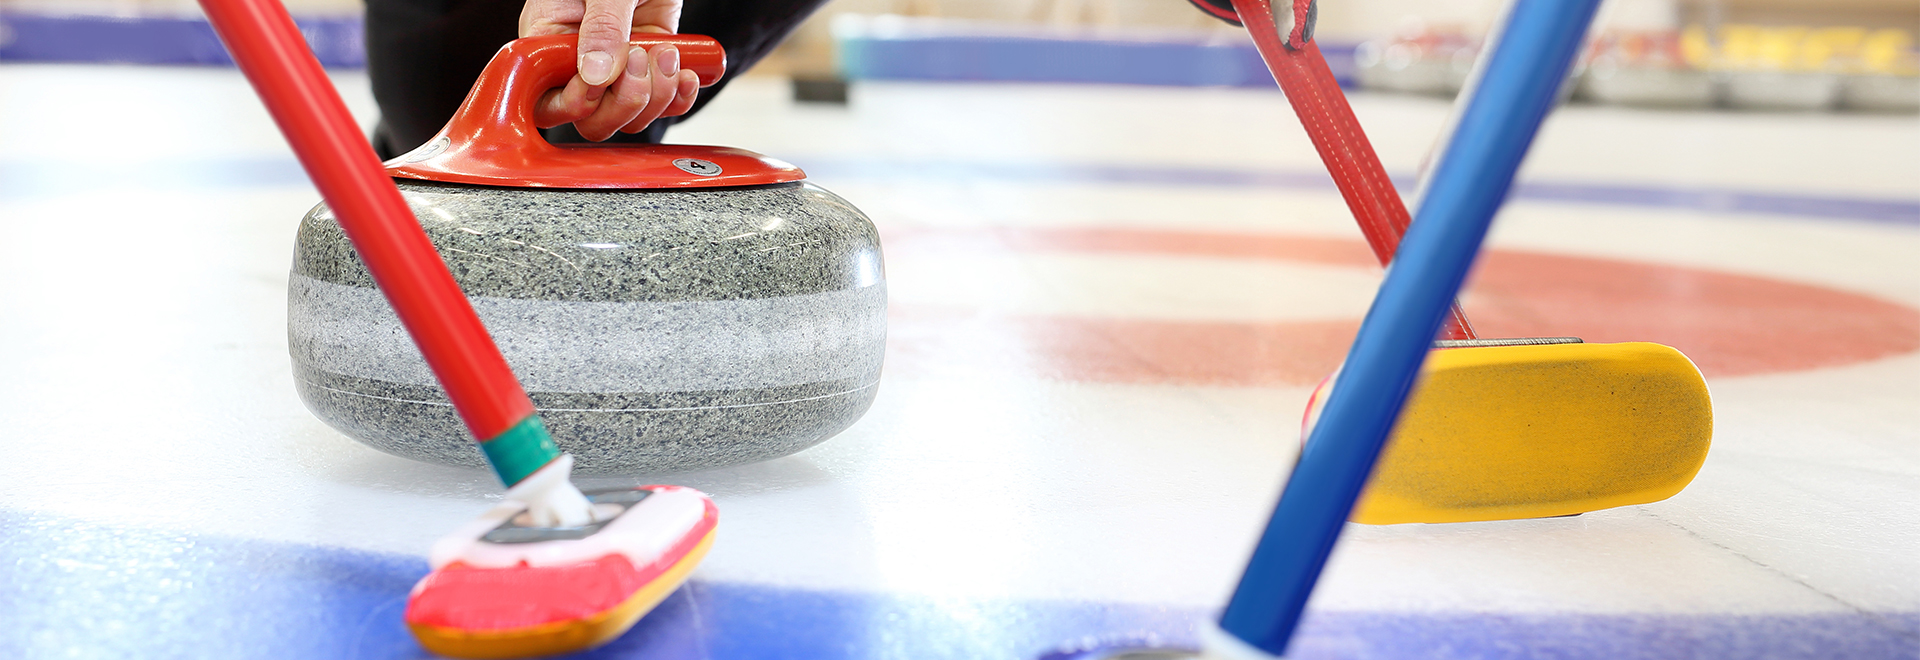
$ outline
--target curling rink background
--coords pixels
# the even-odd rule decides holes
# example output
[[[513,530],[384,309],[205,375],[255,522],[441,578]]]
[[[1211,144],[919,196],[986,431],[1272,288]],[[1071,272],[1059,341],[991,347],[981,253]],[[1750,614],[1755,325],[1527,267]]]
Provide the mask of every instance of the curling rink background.
[[[975,84],[861,83],[850,107],[791,105],[783,79],[745,79],[673,139],[741,146],[791,161],[871,214],[884,235],[892,304],[888,367],[875,407],[852,430],[809,451],[760,465],[590,484],[674,482],[711,492],[723,513],[716,547],[689,585],[597,658],[1030,658],[1081,639],[1150,636],[1187,643],[1228,593],[1289,467],[1308,388],[1337,363],[1380,275],[1282,96],[1260,90]],[[1920,211],[1920,125],[1910,116],[1658,112],[1574,105],[1548,122],[1464,302],[1485,336],[1580,335],[1591,341],[1656,340],[1686,351],[1708,374],[1718,419],[1714,447],[1694,484],[1669,501],[1550,520],[1349,528],[1314,601],[1295,655],[1313,658],[1920,658]],[[297,220],[318,198],[240,76],[230,69],[9,64],[0,68],[0,542],[0,657],[417,658],[399,615],[430,543],[498,498],[493,476],[389,457],[345,439],[306,412],[294,394],[285,342],[285,282]],[[1448,109],[1442,100],[1358,94],[1354,104],[1390,170],[1411,178]],[[363,75],[337,78],[363,121],[372,115]]]

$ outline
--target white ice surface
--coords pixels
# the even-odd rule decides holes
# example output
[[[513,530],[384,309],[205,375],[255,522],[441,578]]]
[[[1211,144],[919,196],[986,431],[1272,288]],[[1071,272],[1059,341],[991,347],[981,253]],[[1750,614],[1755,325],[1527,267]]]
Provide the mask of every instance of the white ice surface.
[[[0,508],[159,528],[424,555],[432,541],[487,509],[500,492],[489,474],[410,462],[364,448],[313,419],[294,396],[285,345],[285,290],[294,226],[317,197],[309,187],[156,187],[102,177],[91,187],[0,199]],[[1026,377],[939,379],[889,373],[867,418],[840,437],[793,457],[726,470],[585,484],[667,481],[713,493],[723,522],[700,577],[780,585],[956,596],[1044,597],[1213,606],[1226,594],[1276,493],[1308,389],[1099,384]],[[1714,380],[1717,438],[1706,466],[1688,490],[1661,503],[1543,521],[1351,528],[1316,598],[1322,607],[1383,610],[1662,612],[1915,611],[1920,599],[1920,355],[1839,368]],[[1277,94],[1243,91],[1037,86],[860,84],[850,109],[790,106],[778,81],[747,80],[674,138],[745,146],[807,165],[809,157],[1000,163],[1023,161],[1311,171],[1319,166]],[[1657,113],[1574,107],[1553,118],[1526,173],[1542,179],[1715,187],[1914,199],[1920,175],[1920,127],[1907,118]],[[0,66],[0,163],[99,164],[104,173],[170,168],[171,164],[289,157],[237,74],[220,69]],[[1502,247],[1690,265],[1820,284],[1920,306],[1920,227],[1524,202],[1505,212],[1494,240]],[[1317,317],[1366,307],[1368,273],[1353,269],[1085,255],[1027,259],[1033,278],[996,274],[1009,296],[993,300],[967,272],[1006,267],[1000,257],[952,255],[922,263],[893,263],[895,298],[1042,312],[1187,318]],[[820,177],[819,182],[863,206],[885,230],[921,227],[1110,226],[1354,236],[1338,197],[1330,191]],[[1438,101],[1360,96],[1355,102],[1391,169],[1413,171],[1445,109]],[[1179,297],[1182,279],[1230,276],[1319,289],[1262,296],[1250,288]],[[340,78],[357,111],[370,108],[362,76]],[[74,100],[111,86],[119,96],[112,108]]]

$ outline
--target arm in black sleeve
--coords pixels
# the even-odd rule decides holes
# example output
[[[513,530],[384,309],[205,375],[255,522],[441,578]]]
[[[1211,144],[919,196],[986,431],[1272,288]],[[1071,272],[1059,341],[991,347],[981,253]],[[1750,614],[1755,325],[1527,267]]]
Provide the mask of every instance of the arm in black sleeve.
[[[1232,5],[1231,0],[1188,0],[1197,8],[1208,14],[1237,26],[1242,25]]]

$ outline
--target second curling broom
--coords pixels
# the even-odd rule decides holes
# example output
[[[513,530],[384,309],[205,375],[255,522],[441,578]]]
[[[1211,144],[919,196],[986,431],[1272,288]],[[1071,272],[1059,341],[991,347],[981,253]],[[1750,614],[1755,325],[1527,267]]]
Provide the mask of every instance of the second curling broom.
[[[1587,343],[1572,337],[1479,339],[1456,301],[1445,316],[1438,340],[1425,361],[1419,386],[1411,398],[1352,518],[1370,524],[1459,522],[1559,516],[1662,500],[1683,490],[1702,466],[1712,435],[1711,405],[1705,381],[1693,363],[1675,348],[1651,342]],[[1312,37],[1315,0],[1234,0],[1233,5],[1342,193],[1382,266],[1390,264],[1410,223],[1409,214]],[[1301,436],[1307,437],[1337,379],[1330,376],[1314,392]],[[1456,103],[1462,110],[1470,104],[1484,77],[1478,70]],[[1500,19],[1482,52],[1494,53],[1502,36]],[[1446,154],[1455,135],[1450,131],[1441,139],[1440,153]]]

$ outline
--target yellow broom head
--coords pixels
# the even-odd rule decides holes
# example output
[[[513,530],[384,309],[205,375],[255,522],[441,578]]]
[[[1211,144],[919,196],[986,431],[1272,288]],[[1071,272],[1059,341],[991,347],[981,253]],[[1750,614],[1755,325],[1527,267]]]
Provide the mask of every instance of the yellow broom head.
[[[1704,461],[1712,436],[1712,413],[1707,387],[1698,369],[1680,351],[1656,343],[1632,342],[1608,344],[1569,343],[1448,348],[1433,351],[1351,519],[1370,524],[1461,522],[1563,516],[1614,507],[1655,502],[1679,493],[1693,478]],[[1324,400],[1331,378],[1315,394],[1311,420]]]

